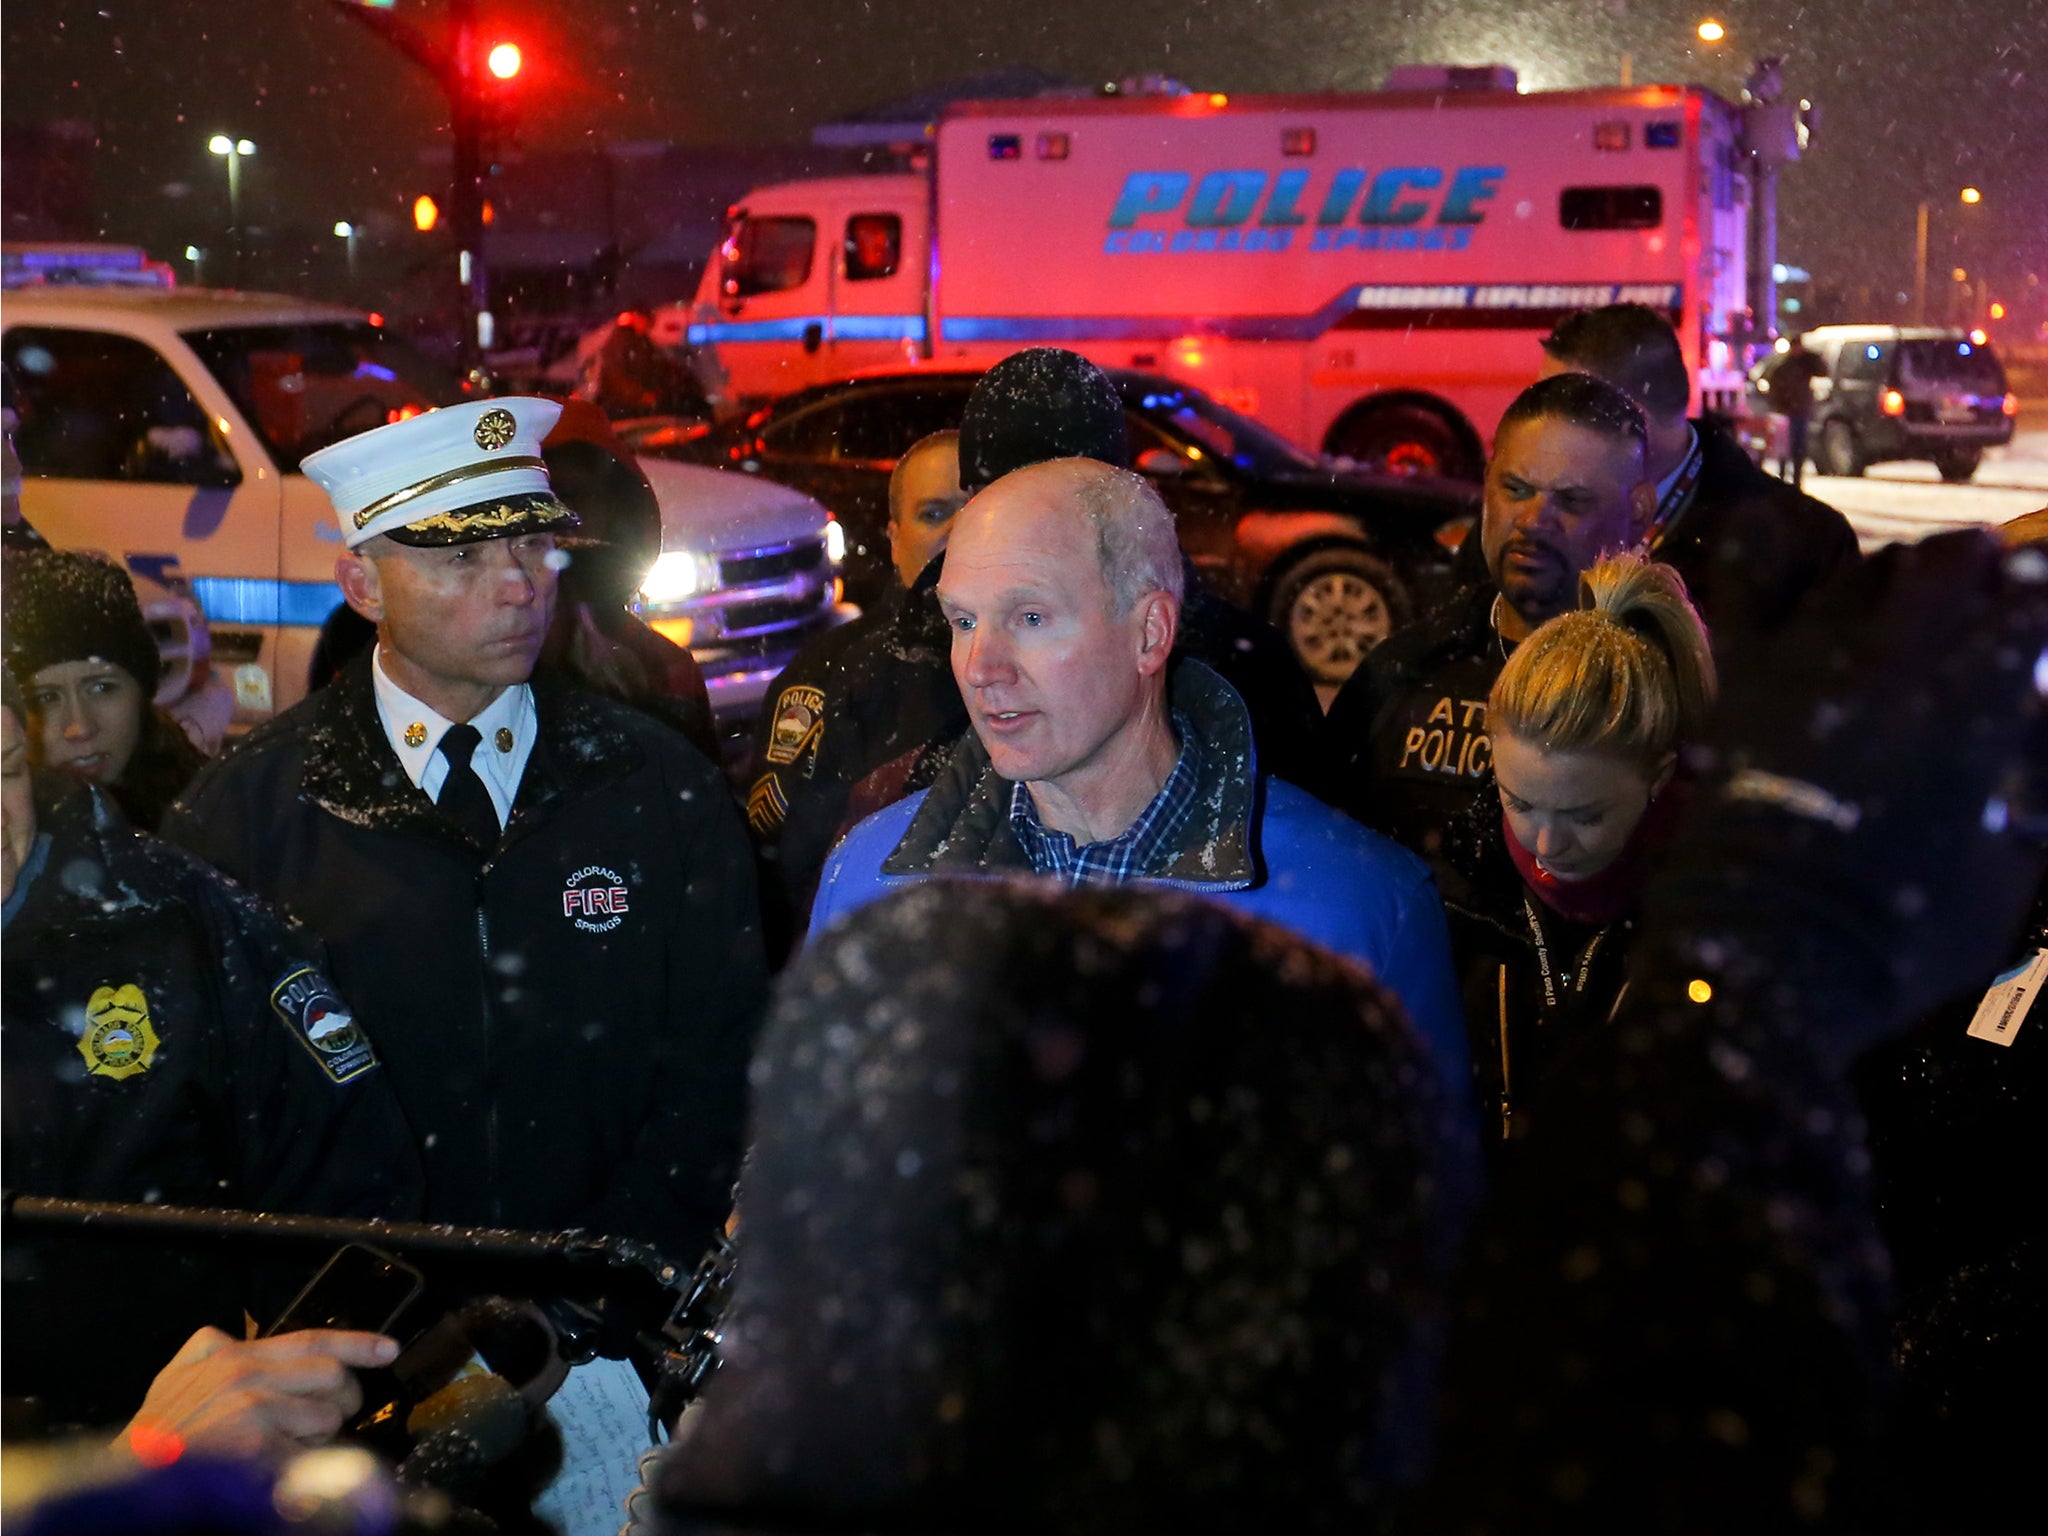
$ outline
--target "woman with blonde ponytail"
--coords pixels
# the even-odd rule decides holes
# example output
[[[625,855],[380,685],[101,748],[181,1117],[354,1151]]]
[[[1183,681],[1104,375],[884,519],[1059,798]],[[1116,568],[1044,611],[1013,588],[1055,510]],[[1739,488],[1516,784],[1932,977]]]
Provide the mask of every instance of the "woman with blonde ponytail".
[[[1577,1032],[1603,1024],[1620,1000],[1636,913],[1652,860],[1675,824],[1680,749],[1700,736],[1717,685],[1708,637],[1676,570],[1629,553],[1605,557],[1581,578],[1578,608],[1540,625],[1511,655],[1491,690],[1487,718],[1501,814],[1485,830],[1473,886],[1447,897],[1483,1107],[1497,1113],[1504,1138],[1514,1131],[1518,1096],[1525,1098],[1556,1054]]]

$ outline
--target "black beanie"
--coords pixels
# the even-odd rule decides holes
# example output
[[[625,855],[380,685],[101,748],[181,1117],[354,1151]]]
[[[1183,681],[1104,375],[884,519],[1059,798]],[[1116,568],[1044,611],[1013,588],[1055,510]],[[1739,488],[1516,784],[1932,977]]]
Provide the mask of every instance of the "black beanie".
[[[991,368],[974,387],[961,422],[959,448],[962,488],[971,495],[1016,469],[1061,458],[1086,458],[1124,469],[1131,465],[1123,403],[1114,384],[1099,367],[1076,353],[1056,348],[1035,348],[1011,355]]]
[[[99,558],[67,551],[39,550],[10,552],[5,561],[5,655],[8,668],[25,690],[39,671],[60,663],[97,659],[117,664],[134,678],[146,698],[154,696],[160,677],[160,656],[126,571]]]

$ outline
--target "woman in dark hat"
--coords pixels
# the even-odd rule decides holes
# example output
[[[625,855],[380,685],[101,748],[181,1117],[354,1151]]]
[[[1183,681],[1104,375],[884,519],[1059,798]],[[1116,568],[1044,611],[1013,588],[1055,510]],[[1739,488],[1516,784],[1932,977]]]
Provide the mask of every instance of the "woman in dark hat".
[[[152,704],[160,675],[160,658],[129,577],[120,568],[95,557],[67,551],[12,551],[6,558],[6,663],[26,696],[34,761],[105,787],[133,826],[154,833],[166,809],[206,760],[177,723]]]

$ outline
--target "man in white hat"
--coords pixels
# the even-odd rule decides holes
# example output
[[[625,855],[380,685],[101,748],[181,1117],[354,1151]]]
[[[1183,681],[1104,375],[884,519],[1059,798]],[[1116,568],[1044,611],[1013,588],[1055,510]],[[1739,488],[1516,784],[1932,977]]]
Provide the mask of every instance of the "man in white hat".
[[[560,407],[516,398],[463,404],[375,430],[312,455],[301,466],[333,500],[346,548],[336,574],[349,605],[377,626],[378,643],[327,687],[260,729],[200,776],[165,831],[307,922],[329,943],[337,981],[357,1006],[424,1150],[430,1220],[530,1228],[586,1227],[650,1240],[679,1261],[693,1261],[725,1214],[742,1132],[746,1056],[766,990],[751,852],[720,773],[678,735],[632,709],[531,676],[549,623],[560,561],[554,534],[576,520],[552,493],[539,448]]]

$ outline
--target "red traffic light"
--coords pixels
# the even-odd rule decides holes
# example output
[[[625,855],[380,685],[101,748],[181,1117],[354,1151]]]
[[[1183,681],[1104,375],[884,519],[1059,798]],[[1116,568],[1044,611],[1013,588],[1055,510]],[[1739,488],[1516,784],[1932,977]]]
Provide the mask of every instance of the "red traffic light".
[[[486,66],[491,74],[499,80],[509,81],[519,74],[524,61],[520,48],[514,43],[505,40],[491,47],[486,57]]]

